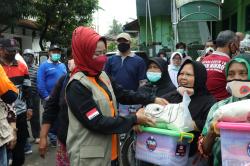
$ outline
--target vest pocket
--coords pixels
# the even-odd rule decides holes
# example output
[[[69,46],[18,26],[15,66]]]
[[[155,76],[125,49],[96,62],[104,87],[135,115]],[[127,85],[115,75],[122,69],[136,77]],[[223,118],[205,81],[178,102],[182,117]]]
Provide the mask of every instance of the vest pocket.
[[[9,122],[5,119],[1,119],[3,120],[0,120],[0,139],[5,139],[11,135],[12,128],[11,127],[8,123]]]
[[[81,146],[80,151],[80,165],[97,166],[104,166],[108,165],[105,163],[108,162],[104,160],[104,147],[100,146]]]
[[[81,159],[88,158],[103,158],[104,156],[104,147],[100,146],[81,146],[80,151],[80,157]]]

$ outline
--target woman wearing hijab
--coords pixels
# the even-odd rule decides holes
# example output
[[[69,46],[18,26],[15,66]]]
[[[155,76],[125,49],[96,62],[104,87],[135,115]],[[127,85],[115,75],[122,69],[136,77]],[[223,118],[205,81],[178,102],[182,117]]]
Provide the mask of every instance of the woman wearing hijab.
[[[131,91],[126,91],[112,82],[110,80],[104,71],[102,71],[104,65],[107,59],[105,55],[106,49],[106,40],[103,38],[92,29],[87,27],[78,27],[73,31],[72,38],[72,49],[73,57],[76,66],[66,89],[66,99],[68,103],[69,109],[68,113],[69,117],[69,123],[67,139],[67,148],[71,165],[106,166],[110,165],[113,166],[118,165],[119,142],[117,134],[128,132],[135,124],[146,124],[150,125],[155,124],[153,120],[145,116],[143,109],[138,110],[136,114],[126,116],[122,117],[117,114],[117,104],[116,99],[123,104],[146,104],[155,101],[166,103],[165,100],[142,94],[138,94]]]
[[[191,131],[195,136],[193,141],[190,146],[189,157],[190,157],[188,166],[197,159],[197,144],[198,138],[205,123],[208,112],[210,108],[216,101],[206,88],[207,74],[206,70],[202,63],[190,60],[186,60],[180,68],[178,75],[178,84],[179,88],[175,91],[171,92],[163,97],[170,103],[178,103],[182,102],[182,96],[186,90],[191,99],[191,101],[188,107],[195,126],[195,131]],[[200,161],[197,165],[206,165],[204,161]]]
[[[174,90],[176,90],[176,88],[172,82],[169,76],[167,68],[167,62],[163,59],[159,57],[155,57],[151,59],[150,59],[148,64],[147,72],[146,74],[148,82],[144,85],[138,89],[138,92],[143,92],[154,96],[161,97],[161,96]]]
[[[173,84],[177,87],[178,87],[177,76],[178,73],[181,66],[183,60],[182,55],[180,52],[176,52],[172,53],[172,54],[170,58],[170,64],[168,66],[168,72]]]
[[[172,82],[169,76],[168,72],[167,63],[163,58],[159,57],[155,57],[150,59],[148,65],[146,74],[148,82],[144,85],[139,88],[138,91],[139,93],[143,93],[154,96],[160,97],[172,91],[176,90],[176,88]],[[142,166],[154,166],[154,164],[148,163],[143,161],[139,161],[139,165]],[[138,126],[135,128],[133,129],[140,131],[139,130]]]
[[[248,55],[241,55],[237,56],[229,62],[226,66],[226,75],[228,83],[227,84],[227,89],[230,89],[230,92],[232,96],[216,103],[211,108],[207,117],[207,119],[204,127],[202,131],[202,137],[199,142],[199,151],[204,155],[207,157],[212,154],[212,158],[210,158],[210,160],[212,159],[212,165],[217,166],[222,165],[221,157],[221,153],[220,138],[217,134],[215,134],[212,123],[214,118],[214,114],[218,109],[220,107],[224,105],[242,100],[249,99],[250,99],[250,93],[248,92],[241,95],[239,95],[238,91],[240,91],[241,85],[247,85],[249,89],[250,87],[250,56]],[[205,144],[210,147],[209,149],[204,147]],[[209,139],[205,139],[203,138],[208,138],[209,136]],[[209,151],[211,150],[212,152]]]

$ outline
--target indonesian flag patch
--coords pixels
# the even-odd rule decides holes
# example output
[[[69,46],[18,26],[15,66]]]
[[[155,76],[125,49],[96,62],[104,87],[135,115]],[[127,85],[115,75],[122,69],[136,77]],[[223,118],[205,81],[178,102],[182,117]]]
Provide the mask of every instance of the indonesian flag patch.
[[[93,109],[87,112],[86,115],[89,120],[91,120],[97,116],[99,115],[99,113],[97,109],[95,108],[93,108]]]

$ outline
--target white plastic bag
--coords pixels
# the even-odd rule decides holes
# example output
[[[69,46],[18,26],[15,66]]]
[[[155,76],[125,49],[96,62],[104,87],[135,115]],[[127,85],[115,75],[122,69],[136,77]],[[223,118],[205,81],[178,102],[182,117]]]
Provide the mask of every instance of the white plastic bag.
[[[246,99],[248,100],[244,100],[227,104],[220,107],[218,109],[214,114],[214,121],[234,122],[248,122],[250,117],[250,99]]]
[[[169,104],[165,106],[164,106],[157,104],[150,104],[146,106],[145,111],[146,116],[151,117],[156,119],[156,122],[161,123],[165,123],[167,129],[172,130],[183,132],[188,132],[194,130],[194,126],[192,118],[189,111],[188,106],[191,100],[187,93],[184,93],[182,102],[178,104]]]
[[[181,127],[181,131],[183,132],[187,132],[195,130],[194,129],[194,125],[193,120],[192,118],[188,107],[191,101],[191,99],[185,91],[184,93],[182,102],[183,104],[183,110],[184,108],[183,113],[183,119]]]

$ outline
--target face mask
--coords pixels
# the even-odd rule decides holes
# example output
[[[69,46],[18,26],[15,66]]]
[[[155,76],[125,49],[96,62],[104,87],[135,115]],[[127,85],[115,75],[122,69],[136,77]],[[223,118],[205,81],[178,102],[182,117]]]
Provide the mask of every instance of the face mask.
[[[235,80],[233,81],[228,82],[226,88],[229,93],[233,96],[238,98],[242,98],[250,94],[250,81]]]
[[[185,58],[187,54],[187,53],[188,52],[183,49],[177,49],[176,51],[182,54],[182,57]]]
[[[9,62],[13,62],[15,59],[15,52],[14,54],[10,53],[11,54],[5,54],[4,59]]]
[[[185,53],[184,49],[177,49],[176,51],[182,54]]]
[[[214,48],[210,47],[206,48],[205,52],[206,54],[210,52],[214,52]]]
[[[61,56],[61,54],[56,53],[52,53],[51,56],[51,60],[54,62],[56,62],[60,60]]]
[[[180,67],[180,66],[173,65],[173,69],[177,71],[179,71]]]
[[[118,50],[123,53],[123,52],[127,52],[130,48],[130,44],[128,43],[119,43],[118,46]]]
[[[107,60],[107,56],[103,55],[99,55],[98,57],[94,58],[94,63],[92,67],[94,70],[99,72],[102,71],[105,64]]]
[[[23,56],[24,60],[28,65],[32,65],[33,63],[33,58],[32,58],[28,56]]]
[[[149,81],[152,82],[158,82],[156,81],[160,80],[162,73],[160,72],[147,72],[146,74]]]

